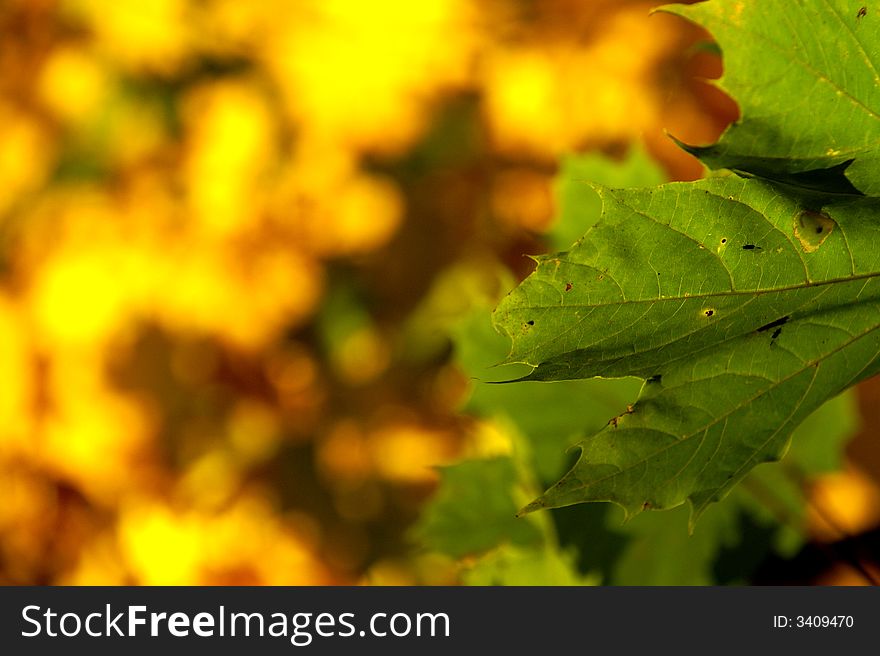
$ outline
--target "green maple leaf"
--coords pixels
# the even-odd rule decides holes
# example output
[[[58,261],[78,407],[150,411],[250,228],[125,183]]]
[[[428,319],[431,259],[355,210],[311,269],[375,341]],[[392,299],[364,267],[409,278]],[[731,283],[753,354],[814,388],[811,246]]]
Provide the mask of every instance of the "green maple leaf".
[[[574,468],[526,510],[603,500],[619,503],[629,516],[648,508],[665,509],[690,501],[693,521],[713,502],[721,498],[757,464],[777,460],[786,452],[793,429],[826,400],[880,370],[880,200],[872,196],[880,190],[876,122],[880,106],[870,64],[878,48],[877,30],[866,30],[849,52],[844,74],[822,49],[797,45],[816,36],[805,17],[839,21],[844,3],[815,3],[750,3],[722,1],[677,10],[719,29],[729,69],[726,88],[743,93],[743,120],[728,131],[717,147],[700,153],[709,164],[727,166],[750,175],[745,179],[728,177],[628,191],[602,189],[604,216],[568,252],[537,258],[537,270],[497,307],[494,323],[513,340],[509,360],[534,367],[523,380],[540,381],[635,376],[646,380],[637,402],[600,432],[580,443],[581,456]],[[823,111],[821,121],[802,107],[783,65],[812,74],[807,99]],[[790,59],[753,48],[768,39]],[[866,107],[868,119],[853,113],[854,104]],[[848,159],[840,162],[830,151],[844,151]],[[739,46],[732,37],[754,35]],[[755,89],[743,82],[752,73]]]
[[[873,10],[860,14],[862,4],[848,0],[715,0],[693,5],[676,5],[663,8],[705,26],[714,36],[724,52],[725,74],[719,85],[739,103],[743,118],[732,125],[717,144],[705,148],[685,147],[712,168],[725,168],[801,187],[828,192],[880,195],[880,95],[880,11]]]
[[[854,394],[844,394],[825,404],[798,427],[785,467],[761,467],[754,470],[726,502],[710,509],[691,538],[681,532],[681,515],[645,513],[623,526],[616,513],[604,512],[585,524],[583,513],[556,512],[553,524],[529,525],[524,533],[513,516],[516,500],[533,489],[536,480],[552,482],[564,472],[565,448],[601,428],[611,416],[623,411],[639,391],[638,379],[585,379],[538,385],[496,385],[487,383],[527,374],[528,366],[492,367],[509,351],[509,341],[493,330],[482,302],[452,327],[457,364],[472,379],[472,393],[462,410],[491,419],[518,436],[511,456],[470,461],[443,471],[441,487],[416,526],[412,536],[425,547],[456,556],[468,555],[461,579],[467,584],[595,584],[597,575],[608,584],[673,585],[713,583],[719,575],[726,581],[744,581],[769,550],[788,554],[802,545],[803,498],[799,478],[839,467],[840,447],[854,432]],[[663,175],[641,150],[635,149],[618,162],[599,155],[569,156],[563,163],[553,189],[561,212],[549,238],[557,246],[570,246],[575,236],[601,218],[601,199],[584,180],[599,180],[606,185],[658,184]],[[459,277],[453,282],[457,294],[465,285]],[[592,572],[587,579],[577,572]]]

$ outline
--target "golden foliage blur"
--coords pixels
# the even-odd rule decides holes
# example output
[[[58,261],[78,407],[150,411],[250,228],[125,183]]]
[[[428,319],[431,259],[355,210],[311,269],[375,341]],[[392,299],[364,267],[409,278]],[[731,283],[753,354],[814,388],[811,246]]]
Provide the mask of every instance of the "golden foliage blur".
[[[666,143],[663,127],[691,142],[712,140],[735,110],[717,91],[691,78],[719,73],[717,60],[688,50],[701,33],[667,16],[649,18],[645,0],[489,0],[241,2],[237,0],[8,0],[0,6],[0,412],[0,583],[212,584],[441,583],[453,581],[451,562],[409,554],[403,534],[437,479],[433,468],[460,452],[462,429],[454,409],[465,383],[448,369],[443,341],[408,321],[440,272],[455,263],[490,258],[517,262],[552,216],[551,171],[559,154],[588,147],[614,152],[642,139],[675,177],[697,177],[701,168]],[[489,427],[484,427],[484,451],[509,448]]]
[[[825,541],[835,541],[870,530],[880,525],[880,488],[875,481],[853,465],[849,465],[846,469],[819,477],[812,485],[810,511],[808,519],[811,532],[819,539]]]

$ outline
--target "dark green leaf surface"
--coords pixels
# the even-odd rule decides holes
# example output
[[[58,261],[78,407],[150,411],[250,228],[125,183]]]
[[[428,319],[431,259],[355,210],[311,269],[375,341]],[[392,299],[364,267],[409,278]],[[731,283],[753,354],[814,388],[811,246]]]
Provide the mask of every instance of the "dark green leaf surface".
[[[707,509],[690,537],[682,528],[688,514],[682,506],[668,513],[642,513],[622,526],[617,512],[608,515],[607,530],[626,538],[609,575],[609,583],[617,585],[708,585],[722,583],[744,583],[769,551],[790,555],[802,545],[806,508],[801,477],[838,469],[844,445],[854,435],[856,428],[855,394],[850,390],[824,404],[798,427],[792,437],[792,446],[780,465],[763,465],[752,470],[724,501]],[[728,572],[723,571],[727,560],[732,561]]]
[[[742,119],[730,127],[717,144],[703,148],[687,148],[712,168],[727,168],[800,187],[824,192],[880,195],[880,48],[880,8],[872,7],[862,16],[859,10],[865,3],[842,0],[713,0],[693,5],[673,5],[663,9],[678,14],[706,27],[721,45],[726,69],[719,85],[740,104]]]
[[[513,339],[509,360],[535,366],[528,380],[637,376],[647,380],[636,405],[596,435],[581,443],[582,453],[576,467],[528,509],[602,500],[618,502],[630,515],[648,508],[670,508],[690,499],[696,517],[759,463],[777,459],[785,452],[792,429],[824,401],[880,369],[880,265],[878,201],[864,198],[838,200],[821,208],[811,206],[809,197],[788,195],[766,182],[728,177],[642,190],[604,191],[604,218],[567,253],[538,258],[538,269],[498,306],[495,323]]]
[[[504,417],[512,421],[528,443],[530,465],[539,479],[547,484],[554,481],[563,473],[567,457],[566,450],[584,437],[601,429],[611,417],[625,410],[627,405],[637,394],[642,383],[637,379],[593,380],[563,381],[551,384],[495,385],[486,381],[505,380],[526,373],[529,368],[491,367],[503,359],[509,348],[509,341],[493,329],[487,309],[480,308],[463,319],[454,329],[457,362],[474,380],[472,394],[464,409],[471,414],[488,418]]]
[[[540,528],[535,523],[518,521],[515,517],[516,507],[512,491],[518,484],[516,469],[512,460],[506,456],[476,460],[469,460],[441,469],[441,485],[414,530],[414,537],[424,545],[436,551],[455,557],[481,553],[508,542],[520,546],[540,544],[543,538]]]

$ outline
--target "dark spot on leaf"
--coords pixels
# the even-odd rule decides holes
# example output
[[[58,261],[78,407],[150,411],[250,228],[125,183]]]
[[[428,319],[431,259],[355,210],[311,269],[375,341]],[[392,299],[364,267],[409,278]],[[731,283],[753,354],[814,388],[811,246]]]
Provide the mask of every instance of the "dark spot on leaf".
[[[724,244],[728,241],[727,240],[726,238],[722,238],[721,241],[722,244]]]
[[[787,323],[790,317],[787,315],[776,320],[766,324],[757,329],[757,332],[764,332],[773,328],[779,327]]]
[[[743,251],[744,250],[761,250],[763,249],[759,246],[752,244],[746,244],[742,246]]]
[[[857,19],[861,19],[867,15],[867,6],[863,6],[858,10],[857,15]]]
[[[526,322],[528,326],[533,326],[535,325],[535,321],[534,320],[530,320]]]
[[[770,339],[775,340],[781,334],[782,330],[781,326],[780,328],[777,328],[772,334]]]
[[[567,282],[565,286],[565,291],[567,292],[571,290],[573,286],[571,282]]]
[[[823,231],[823,227],[820,225],[815,228],[816,235],[817,234],[821,234]]]
[[[662,375],[658,374],[657,374],[648,378],[646,382],[650,384],[656,383],[660,383],[662,379]]]
[[[710,317],[714,315],[714,310],[710,309],[706,309],[704,313],[706,317]]]
[[[651,508],[653,506],[652,505],[649,501],[645,501],[642,506],[642,511],[647,510]]]

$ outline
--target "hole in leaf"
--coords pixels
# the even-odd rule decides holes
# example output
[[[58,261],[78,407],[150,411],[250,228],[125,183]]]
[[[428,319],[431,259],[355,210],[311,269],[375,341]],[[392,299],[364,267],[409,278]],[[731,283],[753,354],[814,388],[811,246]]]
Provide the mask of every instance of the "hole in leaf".
[[[704,311],[704,315],[707,317],[710,317],[714,315],[715,311],[712,309],[708,309]]]
[[[816,251],[824,242],[833,230],[836,223],[832,218],[823,213],[805,210],[797,215],[794,222],[794,233],[804,250],[809,253]]]

